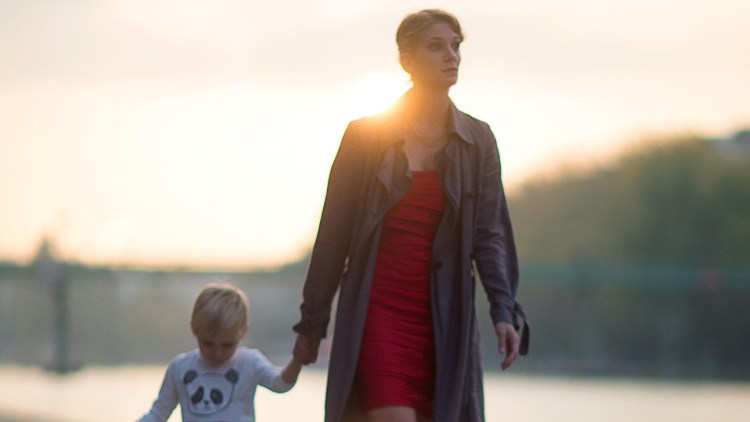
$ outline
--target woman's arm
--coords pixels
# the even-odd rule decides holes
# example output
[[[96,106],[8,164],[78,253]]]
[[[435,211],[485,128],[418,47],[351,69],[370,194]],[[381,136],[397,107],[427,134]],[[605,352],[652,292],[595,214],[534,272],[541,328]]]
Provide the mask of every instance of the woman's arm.
[[[330,172],[326,195],[317,236],[312,252],[303,289],[303,302],[301,306],[301,319],[293,328],[299,334],[295,348],[295,354],[304,364],[315,360],[320,339],[325,337],[330,317],[332,300],[336,292],[349,250],[353,227],[362,186],[364,155],[361,131],[356,121],[350,124],[344,135]]]
[[[494,324],[501,322],[514,323],[515,296],[518,283],[518,264],[509,213],[502,183],[499,154],[494,137],[487,127],[488,138],[492,141],[487,143],[482,158],[481,186],[477,203],[475,233],[473,255],[484,288],[490,303],[490,314]]]
[[[506,355],[502,365],[503,370],[509,367],[518,355],[520,342],[514,327],[517,321],[514,314],[516,307],[515,297],[519,279],[518,264],[511,223],[501,177],[501,168],[499,154],[495,138],[487,126],[487,136],[489,140],[482,156],[481,187],[477,204],[475,237],[474,242],[474,258],[480,278],[490,304],[490,314],[497,335],[499,353]]]

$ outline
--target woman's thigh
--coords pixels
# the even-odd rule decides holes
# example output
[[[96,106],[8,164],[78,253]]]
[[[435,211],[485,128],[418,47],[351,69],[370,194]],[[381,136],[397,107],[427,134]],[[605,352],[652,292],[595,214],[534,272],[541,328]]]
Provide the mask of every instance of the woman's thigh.
[[[403,406],[390,406],[386,407],[381,407],[372,409],[367,412],[368,422],[431,422],[431,419],[422,415],[418,414],[414,408]]]

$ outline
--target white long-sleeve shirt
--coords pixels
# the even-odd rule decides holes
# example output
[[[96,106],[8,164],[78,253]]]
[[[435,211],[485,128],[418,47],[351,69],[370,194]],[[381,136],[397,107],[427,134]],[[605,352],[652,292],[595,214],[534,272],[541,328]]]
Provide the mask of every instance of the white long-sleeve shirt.
[[[198,349],[178,355],[168,366],[159,394],[149,413],[140,418],[140,422],[166,422],[178,403],[180,403],[183,422],[223,422],[229,421],[255,422],[254,397],[257,385],[261,385],[275,392],[286,392],[294,386],[283,381],[280,369],[274,366],[259,350],[239,347],[228,361],[217,367],[210,367],[205,364]]]

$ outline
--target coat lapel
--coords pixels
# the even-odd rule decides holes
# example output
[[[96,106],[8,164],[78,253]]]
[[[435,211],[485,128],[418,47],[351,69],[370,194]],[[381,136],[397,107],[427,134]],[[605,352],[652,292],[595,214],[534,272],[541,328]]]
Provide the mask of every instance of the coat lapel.
[[[459,165],[460,161],[458,157],[460,147],[457,142],[450,142],[446,147],[442,153],[437,156],[437,166],[443,185],[443,189],[449,204],[453,210],[459,210],[459,203],[458,199],[460,194],[460,170]]]
[[[451,138],[442,152],[437,158],[437,166],[441,176],[444,192],[453,210],[458,211],[460,208],[460,199],[462,192],[462,175],[471,169],[462,169],[462,164],[466,153],[465,146],[472,145],[476,142],[469,132],[469,127],[466,116],[458,110],[451,101],[449,124],[448,130]]]
[[[374,164],[377,169],[375,176],[377,180],[373,187],[377,191],[368,196],[373,201],[368,205],[369,211],[364,233],[369,236],[389,211],[410,189],[412,180],[408,168],[408,161],[402,150],[404,139],[397,117],[399,107],[398,103],[392,112],[379,116],[381,120],[375,124],[370,135],[373,141],[383,153],[374,155],[381,161]],[[462,173],[470,169],[463,169],[461,164],[465,146],[474,144],[475,140],[471,136],[466,116],[451,103],[449,125],[450,140],[443,150],[436,158],[437,167],[449,205],[456,213],[460,208],[460,200],[462,192]]]
[[[367,216],[364,234],[368,237],[383,220],[387,212],[407,193],[411,186],[411,178],[408,171],[408,161],[402,150],[403,138],[399,129],[392,119],[387,119],[378,130],[371,134],[373,141],[382,152],[382,154],[376,154],[376,159],[380,161],[374,163],[377,169],[375,174],[376,182],[371,188],[375,190],[369,195],[370,201],[367,205]]]

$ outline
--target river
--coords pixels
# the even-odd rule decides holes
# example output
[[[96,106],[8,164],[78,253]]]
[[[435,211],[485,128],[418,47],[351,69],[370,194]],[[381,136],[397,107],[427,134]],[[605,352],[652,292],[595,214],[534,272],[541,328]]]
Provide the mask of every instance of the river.
[[[750,421],[750,383],[694,382],[674,382],[649,380],[572,378],[515,375],[511,373],[492,374],[485,378],[486,411],[487,421],[540,422],[552,421],[601,422],[633,421],[728,422]],[[91,367],[61,377],[34,367],[0,366],[0,422],[133,422],[149,408],[157,393],[164,368],[153,366]],[[256,397],[256,417],[259,422],[287,421],[321,421],[323,416],[322,404],[325,392],[325,371],[306,368],[293,390],[285,394],[276,394],[260,388]],[[178,408],[169,421],[180,421]]]

